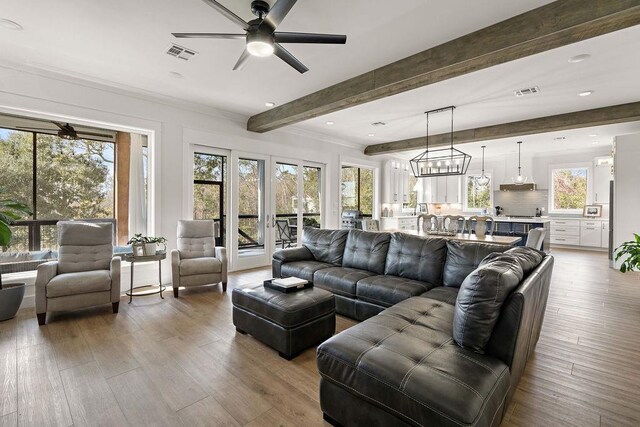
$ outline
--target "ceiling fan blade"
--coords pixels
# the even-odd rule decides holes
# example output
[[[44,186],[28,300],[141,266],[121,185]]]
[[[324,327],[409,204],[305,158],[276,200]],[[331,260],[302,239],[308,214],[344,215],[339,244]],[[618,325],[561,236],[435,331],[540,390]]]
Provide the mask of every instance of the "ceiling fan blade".
[[[69,126],[68,122],[66,125],[62,123],[53,121],[50,122],[54,124],[57,126],[62,130],[67,126]]]
[[[347,35],[327,34],[307,33],[293,32],[274,32],[274,41],[278,43],[309,43],[332,44],[346,44]]]
[[[250,54],[246,48],[245,48],[243,52],[237,62],[233,68],[234,72],[236,70],[241,70],[246,64],[251,55]]]
[[[244,29],[247,30],[249,27],[248,23],[246,22],[234,13],[218,2],[214,0],[203,0],[204,3],[215,9],[220,13]]]
[[[246,39],[246,34],[239,34],[217,33],[172,33],[173,36],[177,38],[199,38],[222,39]]]
[[[43,131],[56,132],[60,129],[43,128],[27,127],[20,126],[16,126],[17,129],[35,131]]]
[[[266,22],[271,28],[271,30],[275,30],[281,23],[286,16],[298,0],[278,0],[271,8],[269,12],[260,25],[262,27]]]
[[[295,69],[302,74],[308,71],[308,68],[297,59],[288,51],[283,47],[277,43],[274,43],[274,52],[276,56],[277,56],[287,63]]]

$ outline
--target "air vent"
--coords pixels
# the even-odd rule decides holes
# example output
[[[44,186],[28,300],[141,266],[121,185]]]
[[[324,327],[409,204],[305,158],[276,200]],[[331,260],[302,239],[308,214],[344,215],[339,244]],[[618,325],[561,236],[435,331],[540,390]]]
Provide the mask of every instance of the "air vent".
[[[387,124],[385,122],[377,121],[379,122],[375,122],[370,125],[374,126],[383,126]]]
[[[515,96],[521,97],[520,96],[532,95],[540,92],[540,91],[539,87],[535,86],[534,87],[526,88],[514,91]]]
[[[186,61],[192,59],[198,53],[190,49],[178,45],[172,44],[166,53],[170,55]]]

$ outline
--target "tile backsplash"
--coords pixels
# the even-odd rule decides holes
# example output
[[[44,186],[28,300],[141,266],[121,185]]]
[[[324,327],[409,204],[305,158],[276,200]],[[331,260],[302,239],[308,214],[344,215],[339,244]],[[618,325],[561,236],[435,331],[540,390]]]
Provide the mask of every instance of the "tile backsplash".
[[[545,215],[548,208],[548,190],[538,190],[534,191],[494,191],[494,206],[501,206],[504,210],[503,215],[524,215],[531,216],[535,215],[536,208],[545,208]]]

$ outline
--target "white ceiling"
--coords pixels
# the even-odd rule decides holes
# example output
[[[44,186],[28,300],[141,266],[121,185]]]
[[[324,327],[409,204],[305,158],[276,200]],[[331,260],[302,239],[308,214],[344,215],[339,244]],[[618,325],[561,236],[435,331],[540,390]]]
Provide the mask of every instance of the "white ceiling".
[[[233,72],[232,68],[244,48],[244,40],[177,40],[170,32],[243,32],[238,27],[200,0],[121,0],[99,1],[73,0],[3,0],[0,17],[18,22],[24,27],[24,31],[13,31],[0,28],[0,48],[2,59],[109,83],[110,82],[212,106],[249,116],[265,109],[264,102],[271,101],[281,104],[383,65],[550,2],[546,0],[485,0],[478,2],[463,0],[438,1],[432,0],[405,0],[392,2],[380,0],[300,0],[280,26],[279,30],[347,34],[347,45],[286,45],[311,70],[302,76],[275,56],[265,59],[253,58],[244,70]],[[172,42],[196,50],[200,54],[189,63],[164,54]],[[246,20],[254,18],[250,11],[250,0],[219,0]],[[173,70],[185,76],[179,80],[168,75]]]
[[[1,59],[140,91],[160,94],[249,116],[264,110],[266,100],[281,104],[341,81],[550,2],[546,0],[501,0],[467,1],[404,0],[393,2],[378,0],[300,0],[280,27],[282,31],[345,33],[349,38],[346,46],[288,45],[288,49],[311,69],[302,76],[277,58],[253,59],[242,72],[231,71],[243,48],[243,40],[176,40],[170,32],[238,32],[239,28],[199,0],[127,0],[97,1],[69,0],[3,0],[0,17],[16,21],[24,27],[23,31],[0,30]],[[575,44],[297,124],[293,127],[362,145],[424,135],[423,111],[452,104],[458,107],[455,114],[456,130],[640,100],[640,54],[640,26]],[[187,62],[166,55],[165,50],[174,42],[200,52],[196,58]],[[249,11],[250,0],[219,0],[247,20],[254,18]],[[636,123],[605,128],[598,133],[609,139],[616,134],[640,131]],[[540,134],[530,148],[556,150],[560,147],[547,136]],[[574,132],[564,144],[565,150],[593,143]],[[515,98],[512,90],[538,85],[543,92],[529,97]],[[582,53],[592,54],[591,60],[569,65],[567,58]],[[432,130],[436,132],[445,130],[447,117],[434,117]],[[594,95],[578,98],[577,92],[594,89]],[[370,123],[383,120],[388,125],[373,129]],[[185,76],[179,79],[169,76],[173,70]]]

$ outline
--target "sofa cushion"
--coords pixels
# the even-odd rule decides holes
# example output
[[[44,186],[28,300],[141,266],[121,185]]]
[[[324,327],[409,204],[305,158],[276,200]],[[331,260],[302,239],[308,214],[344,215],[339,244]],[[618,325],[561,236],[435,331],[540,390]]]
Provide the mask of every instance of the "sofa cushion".
[[[314,258],[318,261],[335,265],[341,265],[347,237],[348,230],[333,230],[319,229],[311,227],[305,227],[303,230],[302,243],[312,254]]]
[[[314,273],[319,270],[326,268],[333,267],[332,264],[315,261],[297,261],[283,264],[281,268],[281,277],[297,277],[313,283],[314,277]]]
[[[494,252],[503,252],[509,248],[505,245],[490,244],[488,243],[464,242],[448,240],[447,243],[447,255],[444,268],[443,277],[443,285],[459,287],[467,276],[474,270],[487,255]]]
[[[510,380],[508,367],[496,358],[479,354],[457,346],[451,337],[454,306],[422,297],[412,297],[334,336],[319,346],[317,353],[318,369],[323,378],[346,389],[373,404],[385,409],[411,425],[491,425],[493,417],[502,409],[501,405],[509,387]]]
[[[356,284],[359,280],[375,275],[367,271],[352,268],[340,267],[331,267],[314,272],[314,285],[331,291],[336,294],[352,298],[356,298]]]
[[[361,230],[351,229],[347,238],[343,261],[343,266],[353,268],[369,271],[378,274],[384,274],[385,265],[391,234],[382,232],[366,232]]]
[[[523,272],[518,261],[513,255],[505,254],[489,257],[464,280],[457,297],[453,322],[453,337],[457,344],[463,347],[468,348],[479,353],[483,353],[498,319],[502,305],[511,292],[518,286],[523,277]]]
[[[417,296],[434,287],[432,284],[420,281],[399,277],[387,275],[377,275],[360,280],[357,284],[356,293],[357,299],[385,307],[389,307],[399,302],[414,296]]]
[[[261,284],[234,288],[232,295],[232,301],[234,305],[286,328],[292,328],[309,322],[314,319],[335,312],[334,294],[321,289],[311,288],[287,294],[272,289],[266,288]]]
[[[450,287],[438,286],[420,295],[423,297],[443,302],[448,304],[455,305],[459,289],[460,288],[454,287]]]
[[[529,247],[519,246],[510,249],[505,252],[506,253],[514,256],[518,261],[523,270],[524,277],[527,277],[542,261],[545,255],[544,252]]]
[[[385,268],[385,274],[431,283],[439,286],[442,282],[442,273],[447,251],[446,246],[446,240],[442,238],[426,238],[414,236],[402,233],[392,233]]]
[[[216,258],[206,257],[201,258],[181,259],[179,267],[181,276],[185,276],[203,274],[220,273],[222,270],[222,262]]]
[[[94,270],[92,271],[87,271],[67,273],[56,275],[46,286],[46,296],[49,298],[66,296],[96,292],[107,291],[111,290],[111,276],[109,270]]]

